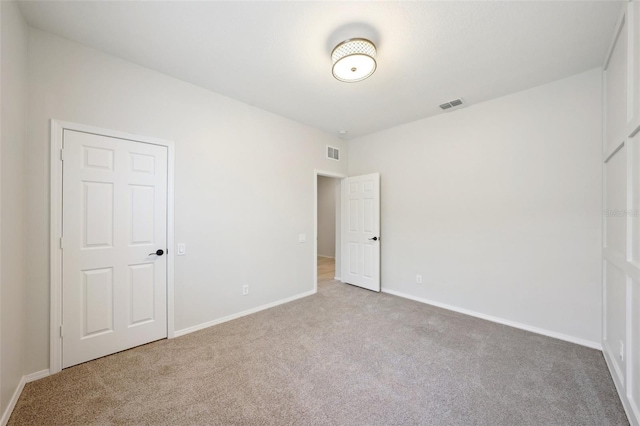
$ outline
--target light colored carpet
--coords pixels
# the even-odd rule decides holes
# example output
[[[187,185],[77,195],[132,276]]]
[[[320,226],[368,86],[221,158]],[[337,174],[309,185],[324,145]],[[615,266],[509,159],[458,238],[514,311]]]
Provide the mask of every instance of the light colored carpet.
[[[27,384],[10,420],[9,425],[272,425],[417,425],[628,425],[601,352],[384,294],[379,294],[326,279],[320,284],[319,294],[172,340],[164,340],[73,367],[51,377]]]

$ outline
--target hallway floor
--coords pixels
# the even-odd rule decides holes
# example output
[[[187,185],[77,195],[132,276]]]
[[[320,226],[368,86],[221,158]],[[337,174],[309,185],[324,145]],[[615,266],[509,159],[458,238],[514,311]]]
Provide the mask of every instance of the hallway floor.
[[[334,280],[335,276],[335,259],[331,258],[318,256],[317,260],[318,278],[318,284],[333,280]]]

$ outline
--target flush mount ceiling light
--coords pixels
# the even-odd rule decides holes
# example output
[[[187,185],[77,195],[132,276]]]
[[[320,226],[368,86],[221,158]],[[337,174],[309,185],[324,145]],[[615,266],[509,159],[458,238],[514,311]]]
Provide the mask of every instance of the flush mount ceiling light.
[[[356,82],[361,81],[369,77],[375,72],[377,65],[375,60],[376,52],[376,47],[372,42],[366,39],[358,38],[354,38],[342,42],[335,47],[331,55],[333,64],[332,71],[334,77],[339,80],[345,82]]]

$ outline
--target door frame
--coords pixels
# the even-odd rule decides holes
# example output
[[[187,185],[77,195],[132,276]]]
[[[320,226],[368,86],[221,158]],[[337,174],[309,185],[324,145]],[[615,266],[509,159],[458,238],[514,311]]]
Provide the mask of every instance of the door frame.
[[[318,228],[318,216],[317,212],[318,206],[318,176],[322,176],[341,180],[349,176],[341,173],[314,169],[314,181],[313,185],[314,191],[314,206],[313,215],[314,219],[313,258],[313,293],[317,293],[317,250]],[[342,238],[342,232],[336,234],[336,247],[341,246]],[[336,277],[338,272],[336,269]]]
[[[50,123],[50,254],[50,359],[49,373],[53,374],[62,371],[62,339],[61,335],[62,315],[62,251],[61,247],[62,225],[62,211],[63,207],[62,192],[63,169],[61,160],[63,137],[64,130],[70,130],[167,147],[167,168],[167,307],[167,339],[174,338],[174,206],[174,173],[175,149],[172,141],[132,134],[53,119]]]

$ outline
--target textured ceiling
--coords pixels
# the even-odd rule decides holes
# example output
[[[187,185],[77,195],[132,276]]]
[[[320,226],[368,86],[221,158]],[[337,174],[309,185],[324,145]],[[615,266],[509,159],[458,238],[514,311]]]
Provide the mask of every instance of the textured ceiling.
[[[82,1],[23,1],[20,8],[31,25],[211,90],[335,134],[341,129],[348,129],[351,138],[440,113],[439,103],[462,97],[467,104],[473,104],[555,80],[601,65],[622,3],[615,1],[554,1],[328,2]],[[369,80],[353,84],[337,82],[331,75],[330,51],[340,41],[355,37],[370,38],[378,47],[378,69]]]

